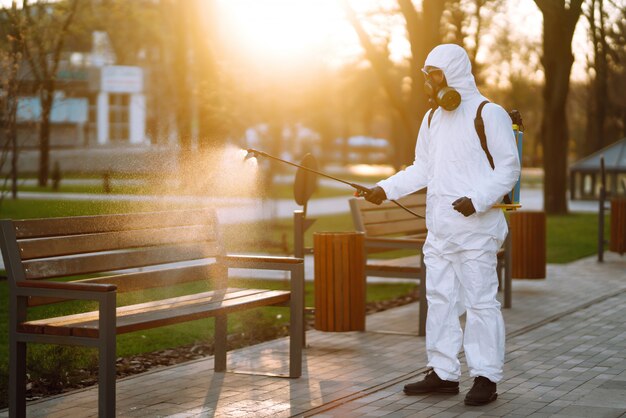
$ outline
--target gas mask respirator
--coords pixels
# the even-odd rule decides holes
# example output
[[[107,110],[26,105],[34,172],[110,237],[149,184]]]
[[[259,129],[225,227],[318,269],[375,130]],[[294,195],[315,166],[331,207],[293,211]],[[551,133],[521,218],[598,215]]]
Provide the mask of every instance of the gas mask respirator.
[[[429,103],[433,109],[437,108],[439,106],[448,111],[454,110],[461,104],[461,95],[453,88],[448,86],[442,70],[434,67],[428,68],[428,67],[422,70],[426,80],[424,86],[425,91],[429,98]]]

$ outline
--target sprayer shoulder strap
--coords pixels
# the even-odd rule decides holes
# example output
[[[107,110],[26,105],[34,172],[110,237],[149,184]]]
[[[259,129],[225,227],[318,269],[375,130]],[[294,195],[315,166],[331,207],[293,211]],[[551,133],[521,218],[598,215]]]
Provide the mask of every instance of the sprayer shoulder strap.
[[[484,121],[482,117],[482,110],[484,106],[490,102],[486,100],[481,102],[477,109],[476,116],[474,120],[475,129],[480,139],[481,147],[485,153],[490,165],[492,169],[495,169],[495,165],[493,161],[493,158],[488,148],[485,131]],[[430,128],[432,118],[435,112],[435,109],[430,109],[428,117],[428,127]]]
[[[495,167],[492,156],[488,148],[486,138],[484,126],[484,122],[482,116],[482,108],[490,101],[486,100],[481,102],[477,109],[476,116],[474,120],[475,129],[480,139],[481,146],[486,155],[490,165],[493,170]],[[435,109],[430,109],[428,116],[428,127],[430,128],[431,123],[433,116],[435,112]]]
[[[493,158],[488,148],[485,131],[484,121],[482,117],[482,110],[485,105],[490,102],[486,100],[481,102],[477,109],[476,116],[474,120],[475,129],[480,140],[481,146],[486,155],[487,158],[492,169],[495,169]]]
[[[495,169],[495,165],[493,161],[493,158],[488,148],[486,137],[484,122],[482,115],[482,110],[485,105],[490,102],[486,100],[481,102],[477,109],[476,116],[474,122],[475,128],[480,140],[481,146],[486,155],[487,158],[492,169]],[[509,195],[505,195],[503,200],[505,204],[510,204],[511,202]]]
[[[430,128],[431,122],[432,119],[436,109],[432,109],[432,107],[429,111],[428,120],[428,128]]]

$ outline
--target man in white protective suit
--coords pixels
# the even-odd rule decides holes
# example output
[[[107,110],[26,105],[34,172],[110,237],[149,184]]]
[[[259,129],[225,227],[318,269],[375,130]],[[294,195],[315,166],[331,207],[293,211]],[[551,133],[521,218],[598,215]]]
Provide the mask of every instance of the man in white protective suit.
[[[488,149],[492,157],[493,169],[473,124],[479,105],[486,100],[477,89],[467,54],[459,45],[445,44],[432,49],[425,62],[426,90],[435,106],[424,117],[419,131],[413,165],[380,182],[364,198],[377,205],[386,199],[395,199],[427,187],[426,219],[428,234],[423,250],[426,269],[428,312],[426,328],[426,346],[430,370],[422,381],[405,385],[404,392],[409,395],[432,393],[459,393],[460,364],[458,354],[463,343],[469,371],[475,382],[465,398],[466,405],[482,405],[497,399],[496,385],[503,375],[505,329],[499,303],[496,298],[498,283],[496,270],[497,253],[507,234],[507,223],[501,210],[492,208],[512,189],[520,175],[520,165],[510,117],[502,107],[489,103],[482,110]],[[466,314],[465,334],[461,328],[459,315]]]

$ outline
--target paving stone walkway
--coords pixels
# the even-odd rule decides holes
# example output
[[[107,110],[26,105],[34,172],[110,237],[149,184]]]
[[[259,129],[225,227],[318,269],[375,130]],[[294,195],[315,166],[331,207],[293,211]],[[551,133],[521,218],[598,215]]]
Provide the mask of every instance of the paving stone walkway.
[[[418,304],[413,304],[368,316],[367,332],[326,333],[312,330],[307,332],[308,347],[305,352],[303,377],[294,380],[232,373],[214,374],[212,357],[119,380],[117,387],[117,412],[121,417],[240,417],[334,416],[449,417],[501,416],[616,417],[626,415],[626,323],[626,258],[608,252],[605,263],[599,265],[592,256],[567,265],[549,265],[547,280],[515,280],[513,292],[513,309],[503,310],[507,327],[507,360],[504,380],[499,386],[499,400],[481,408],[463,406],[463,396],[472,384],[466,376],[461,381],[462,394],[450,396],[405,396],[400,392],[404,384],[421,378],[426,362],[423,337],[416,337]],[[238,370],[285,372],[288,368],[288,341],[281,339],[229,352],[229,367]],[[27,413],[33,417],[84,417],[97,415],[97,389],[92,388],[28,404]],[[0,417],[8,416],[5,410]]]
[[[498,387],[499,396],[496,402],[480,407],[466,407],[463,402],[465,394],[472,385],[472,378],[466,377],[461,380],[461,394],[455,395],[405,396],[402,392],[405,381],[385,387],[372,393],[314,415],[318,417],[380,417],[451,417],[455,416],[472,417],[619,417],[626,414],[626,311],[626,291],[617,295],[512,338],[508,340],[504,381]],[[333,405],[329,405],[317,410],[326,409]]]

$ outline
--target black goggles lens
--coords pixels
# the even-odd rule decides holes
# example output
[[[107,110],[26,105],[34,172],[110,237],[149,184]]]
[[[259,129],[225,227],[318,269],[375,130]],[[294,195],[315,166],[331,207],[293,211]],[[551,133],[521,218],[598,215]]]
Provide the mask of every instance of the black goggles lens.
[[[438,75],[443,75],[442,70],[440,69],[423,69],[425,68],[421,69],[421,70],[426,80],[427,79],[428,79],[435,75],[440,74]]]

